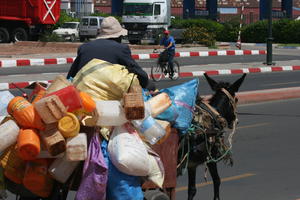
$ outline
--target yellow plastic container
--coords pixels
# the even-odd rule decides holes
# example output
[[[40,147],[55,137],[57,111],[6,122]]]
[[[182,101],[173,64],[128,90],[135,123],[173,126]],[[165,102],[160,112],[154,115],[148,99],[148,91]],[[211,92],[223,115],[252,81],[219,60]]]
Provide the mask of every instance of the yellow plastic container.
[[[58,128],[61,133],[65,138],[74,137],[78,135],[80,128],[79,120],[77,118],[75,114],[67,112],[66,116],[65,116],[59,120],[58,124]]]

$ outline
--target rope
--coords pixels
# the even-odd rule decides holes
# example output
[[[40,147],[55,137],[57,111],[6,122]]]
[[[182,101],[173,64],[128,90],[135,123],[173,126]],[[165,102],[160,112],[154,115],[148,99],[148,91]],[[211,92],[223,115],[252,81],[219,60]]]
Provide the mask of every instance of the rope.
[[[182,174],[180,175],[184,175],[188,166],[189,159],[190,147],[189,134],[193,132],[194,132],[195,128],[193,127],[193,123],[190,128],[188,130],[187,136],[182,139],[180,143],[180,146],[182,146],[181,158],[179,164],[177,165],[177,169],[182,165],[186,158],[186,162],[184,168],[182,170]],[[187,143],[187,151],[184,156],[185,145],[185,141],[188,140]]]
[[[233,125],[233,127],[232,131],[229,135],[228,138],[229,147],[219,158],[215,159],[212,156],[208,148],[207,136],[205,133],[206,149],[207,151],[209,156],[209,160],[205,162],[207,163],[214,162],[218,162],[224,158],[227,154],[231,152],[232,146],[232,140],[233,136],[235,133],[236,129],[237,119],[236,119]]]

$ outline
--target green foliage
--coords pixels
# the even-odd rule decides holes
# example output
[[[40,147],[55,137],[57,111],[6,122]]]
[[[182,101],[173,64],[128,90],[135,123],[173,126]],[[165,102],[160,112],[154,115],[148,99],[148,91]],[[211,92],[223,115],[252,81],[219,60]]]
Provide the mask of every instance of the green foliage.
[[[236,41],[238,36],[239,28],[239,21],[237,20],[233,20],[223,23],[223,27],[222,31],[219,32],[216,37],[217,41],[230,42]]]
[[[185,43],[193,43],[202,44],[209,47],[212,46],[214,46],[216,41],[215,38],[215,34],[207,30],[206,28],[198,26],[192,26],[194,27],[187,28],[183,33],[183,39]]]
[[[284,35],[287,33],[287,29],[289,25],[288,25],[290,21],[289,19],[283,19],[275,21],[274,21],[272,25],[272,29],[274,41],[275,42],[285,43],[288,42],[289,35]]]
[[[68,22],[74,22],[72,21],[77,22],[81,21],[78,19],[80,18],[73,18],[73,17],[68,15],[65,11],[61,11],[59,20],[55,25],[52,30],[56,29],[62,25],[63,23]]]
[[[44,34],[38,39],[42,42],[63,42],[64,40],[56,34],[54,33],[50,33],[48,32]]]
[[[283,19],[274,22],[272,28],[274,40],[274,42],[281,43],[300,43],[300,32],[299,34],[300,28],[300,21],[298,21],[287,19]]]
[[[293,20],[289,19],[282,19],[278,20],[274,20],[272,23],[272,32],[273,42],[276,43],[300,43],[300,21]],[[269,21],[265,20],[263,21],[259,21],[255,23],[248,25],[244,26],[242,29],[242,34],[241,36],[242,42],[265,43],[266,41],[267,36],[268,38],[268,22]]]
[[[182,28],[199,27],[204,27],[208,32],[212,32],[216,34],[217,34],[221,31],[222,31],[223,26],[219,23],[211,20],[201,19],[180,19],[176,18],[172,20],[172,28]]]
[[[262,20],[255,23],[250,24],[243,27],[242,30],[241,36],[242,42],[257,43],[262,43],[266,42],[267,32],[267,22],[266,20]]]

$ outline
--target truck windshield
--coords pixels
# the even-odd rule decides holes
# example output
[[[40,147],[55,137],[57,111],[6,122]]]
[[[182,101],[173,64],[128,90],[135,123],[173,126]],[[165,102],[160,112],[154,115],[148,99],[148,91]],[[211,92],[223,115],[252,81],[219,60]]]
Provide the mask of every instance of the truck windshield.
[[[135,3],[125,3],[123,6],[123,15],[136,15],[149,16],[153,15],[153,4]]]
[[[77,24],[75,23],[66,23],[62,24],[61,28],[67,28],[76,29],[77,28]]]

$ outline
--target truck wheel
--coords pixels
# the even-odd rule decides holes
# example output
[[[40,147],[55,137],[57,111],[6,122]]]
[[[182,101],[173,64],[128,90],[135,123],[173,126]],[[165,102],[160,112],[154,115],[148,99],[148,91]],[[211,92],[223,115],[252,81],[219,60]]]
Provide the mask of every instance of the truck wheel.
[[[80,42],[84,42],[86,38],[81,36],[80,38]]]
[[[0,27],[0,43],[8,43],[9,41],[9,34],[6,28]]]
[[[12,41],[14,42],[23,41],[27,41],[29,37],[27,31],[23,28],[16,28],[12,33]]]
[[[146,191],[145,191],[144,195],[144,199],[147,200],[170,200],[170,198],[164,193],[158,190],[148,190]]]

